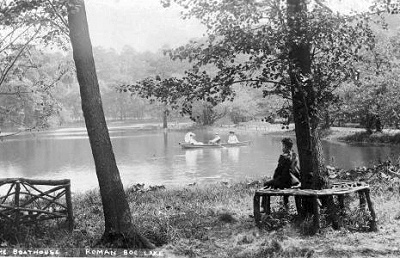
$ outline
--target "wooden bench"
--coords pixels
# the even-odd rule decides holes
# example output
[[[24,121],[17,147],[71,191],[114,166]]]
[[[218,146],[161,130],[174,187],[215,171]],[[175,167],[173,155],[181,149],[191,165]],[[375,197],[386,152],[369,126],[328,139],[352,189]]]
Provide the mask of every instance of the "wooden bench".
[[[3,219],[12,223],[18,228],[21,223],[25,224],[52,219],[65,218],[68,222],[69,230],[73,231],[73,217],[71,195],[70,184],[70,180],[38,180],[19,178],[7,178],[5,179],[0,179],[0,217]]]
[[[259,227],[261,219],[261,206],[262,206],[266,214],[271,214],[271,209],[270,204],[272,196],[283,196],[285,199],[285,204],[287,204],[289,196],[293,196],[297,202],[296,197],[310,197],[313,201],[313,219],[314,227],[317,231],[320,227],[320,205],[319,198],[326,196],[336,196],[338,199],[340,207],[343,211],[344,207],[344,196],[353,193],[358,193],[360,200],[360,206],[365,207],[365,202],[367,202],[371,217],[370,228],[372,230],[377,230],[376,223],[376,216],[370,196],[370,186],[361,182],[339,182],[337,183],[333,183],[332,188],[319,190],[307,189],[268,189],[263,188],[255,191],[255,194],[253,199],[254,215],[255,222]],[[264,199],[261,204],[261,196]]]

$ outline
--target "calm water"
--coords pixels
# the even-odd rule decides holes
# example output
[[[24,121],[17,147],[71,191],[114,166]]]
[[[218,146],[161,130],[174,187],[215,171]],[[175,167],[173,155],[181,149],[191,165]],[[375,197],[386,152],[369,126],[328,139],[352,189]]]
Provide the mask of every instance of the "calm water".
[[[185,132],[171,132],[165,133],[159,130],[143,130],[138,126],[124,126],[114,127],[110,126],[110,133],[118,165],[124,185],[128,186],[139,182],[147,185],[166,184],[187,184],[195,182],[201,183],[258,177],[262,175],[271,175],[276,165],[279,154],[281,150],[280,143],[282,136],[270,135],[263,135],[258,133],[238,134],[239,140],[252,140],[252,144],[248,146],[217,149],[205,149],[187,150],[181,149],[178,143],[183,140]],[[93,160],[85,128],[64,129],[12,137],[0,142],[0,177],[21,177],[41,179],[59,179],[70,178],[72,182],[72,190],[78,192],[94,188],[98,186]],[[376,161],[399,155],[400,147],[396,146],[372,146],[349,145],[341,143],[324,142],[324,149],[328,164],[346,168],[353,168],[357,166],[366,166]],[[213,137],[212,132],[202,131],[195,131],[198,141],[205,141]],[[222,139],[226,141],[227,135],[221,134]]]

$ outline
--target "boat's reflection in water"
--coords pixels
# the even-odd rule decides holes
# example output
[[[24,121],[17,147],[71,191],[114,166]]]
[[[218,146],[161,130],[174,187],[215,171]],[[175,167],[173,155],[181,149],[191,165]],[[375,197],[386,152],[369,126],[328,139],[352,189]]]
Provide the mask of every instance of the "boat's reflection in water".
[[[235,163],[238,163],[239,161],[239,159],[240,147],[234,147],[230,148],[227,148],[228,156],[230,160],[231,161]]]
[[[215,165],[219,165],[223,163],[223,159],[228,159],[230,163],[239,163],[240,147],[231,147],[225,148],[214,148],[194,149],[186,150],[185,153],[186,165],[192,168],[197,167],[203,163],[207,163],[207,160]]]
[[[186,164],[188,168],[196,168],[198,165],[198,160],[201,159],[202,159],[203,153],[203,149],[191,149],[193,150],[188,150],[185,152],[185,156]]]
[[[222,161],[222,154],[221,150],[223,149],[210,149],[210,158],[212,158],[215,163],[215,164],[220,165]]]

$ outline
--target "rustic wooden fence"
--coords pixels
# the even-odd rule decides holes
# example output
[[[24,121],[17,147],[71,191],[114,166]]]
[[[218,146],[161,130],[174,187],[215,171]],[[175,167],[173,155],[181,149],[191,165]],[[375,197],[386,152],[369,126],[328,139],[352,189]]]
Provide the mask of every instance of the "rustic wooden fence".
[[[4,179],[0,179],[0,217],[5,220],[15,224],[16,228],[21,224],[28,224],[46,220],[64,218],[68,221],[69,230],[73,230],[73,216],[70,185],[70,180],[38,180],[19,178],[8,178]]]

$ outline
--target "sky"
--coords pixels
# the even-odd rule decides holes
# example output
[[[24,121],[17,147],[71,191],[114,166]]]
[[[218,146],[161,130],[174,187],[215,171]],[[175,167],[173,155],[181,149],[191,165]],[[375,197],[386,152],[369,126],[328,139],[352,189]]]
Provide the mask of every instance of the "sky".
[[[113,48],[119,51],[123,46],[128,45],[140,52],[147,51],[155,52],[165,45],[172,47],[183,45],[191,39],[202,37],[206,30],[205,27],[195,20],[182,20],[180,17],[180,9],[176,5],[168,8],[163,8],[159,0],[85,0],[90,33],[93,46],[100,46],[106,48]],[[328,4],[334,11],[347,12],[350,10],[364,10],[368,7],[372,0],[328,0]]]
[[[124,45],[128,45],[139,51],[150,51],[154,52],[166,45],[173,47],[184,44],[193,38],[201,37],[205,31],[205,27],[195,20],[182,20],[180,17],[180,10],[177,6],[164,9],[158,0],[85,0],[90,34],[93,46],[101,46],[107,48],[111,47],[117,50],[121,50]]]

